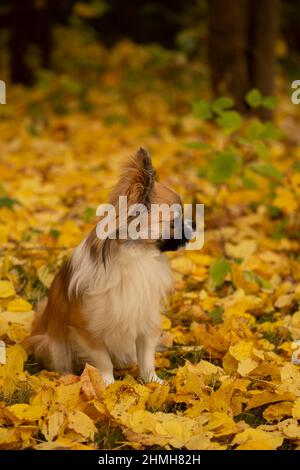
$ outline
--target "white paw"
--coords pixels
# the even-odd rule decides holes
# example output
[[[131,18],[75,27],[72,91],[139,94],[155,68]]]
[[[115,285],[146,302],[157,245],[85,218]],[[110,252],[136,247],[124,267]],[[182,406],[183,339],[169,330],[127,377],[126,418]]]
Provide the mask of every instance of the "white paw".
[[[154,383],[163,384],[164,382],[164,380],[163,380],[157,376],[157,375],[154,371],[147,374],[146,374],[141,377],[144,382],[147,383],[156,382]]]
[[[103,376],[103,380],[106,387],[107,386],[115,382],[114,377],[112,377],[106,376],[108,377]]]
[[[159,378],[156,374],[154,378],[152,378],[151,382],[155,382],[162,385],[164,382],[164,380],[160,378]]]

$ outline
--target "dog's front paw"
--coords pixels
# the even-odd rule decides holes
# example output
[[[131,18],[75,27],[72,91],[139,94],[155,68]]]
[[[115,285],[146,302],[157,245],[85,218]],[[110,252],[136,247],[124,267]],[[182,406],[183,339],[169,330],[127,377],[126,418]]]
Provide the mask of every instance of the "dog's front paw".
[[[114,383],[115,382],[114,377],[107,376],[103,376],[103,380],[106,387],[107,386]]]
[[[152,378],[151,381],[148,382],[153,382],[157,383],[161,385],[164,383],[164,380],[159,377],[155,374],[155,377]]]
[[[141,378],[145,383],[149,383],[154,382],[159,384],[163,384],[164,382],[165,381],[160,378],[159,378],[155,372],[156,371],[152,371],[148,373],[141,376]]]

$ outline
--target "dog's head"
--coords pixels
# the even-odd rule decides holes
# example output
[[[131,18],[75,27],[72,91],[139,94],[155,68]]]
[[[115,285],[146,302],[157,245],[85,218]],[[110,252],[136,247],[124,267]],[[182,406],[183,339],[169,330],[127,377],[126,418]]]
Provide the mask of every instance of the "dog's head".
[[[144,148],[140,148],[136,154],[125,164],[120,178],[110,197],[110,202],[115,208],[117,221],[116,230],[117,238],[137,241],[155,245],[161,251],[174,251],[181,247],[185,246],[192,237],[194,225],[192,221],[184,221],[181,197],[172,189],[156,181],[155,173],[149,153]],[[123,228],[126,223],[125,237]],[[123,236],[119,235],[123,229]]]

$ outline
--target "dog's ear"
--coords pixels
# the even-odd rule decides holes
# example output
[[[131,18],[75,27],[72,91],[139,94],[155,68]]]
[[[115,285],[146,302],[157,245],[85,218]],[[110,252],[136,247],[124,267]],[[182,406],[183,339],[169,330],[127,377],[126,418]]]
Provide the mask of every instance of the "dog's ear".
[[[147,150],[141,147],[133,157],[124,165],[119,182],[118,183],[112,192],[110,198],[110,203],[114,205],[118,205],[118,200],[119,196],[126,196],[128,206],[138,203],[148,206],[150,203],[150,197],[155,179],[155,172],[152,165],[151,158]]]

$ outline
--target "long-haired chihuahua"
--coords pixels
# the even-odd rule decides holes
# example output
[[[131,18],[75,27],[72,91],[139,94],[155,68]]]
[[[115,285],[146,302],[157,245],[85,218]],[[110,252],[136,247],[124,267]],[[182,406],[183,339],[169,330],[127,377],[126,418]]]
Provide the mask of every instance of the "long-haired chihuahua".
[[[140,377],[147,382],[161,382],[155,371],[155,351],[160,333],[160,311],[162,302],[172,287],[172,275],[165,251],[176,250],[186,244],[191,237],[186,231],[185,222],[180,222],[184,228],[180,237],[174,237],[174,221],[177,216],[171,216],[168,237],[164,237],[163,217],[151,222],[150,215],[152,205],[162,205],[169,208],[175,204],[181,208],[181,199],[175,191],[156,181],[151,159],[147,151],[142,148],[124,166],[120,179],[110,196],[110,202],[116,215],[117,224],[114,237],[99,238],[96,227],[77,247],[70,258],[57,274],[50,288],[47,303],[44,309],[37,313],[33,328],[32,335],[28,338],[27,345],[37,359],[41,360],[47,368],[63,373],[71,373],[87,361],[98,368],[106,384],[114,383],[113,363],[125,365],[134,361],[138,363]],[[130,231],[126,231],[127,237],[118,237],[121,228],[120,196],[126,197],[128,208],[137,204],[145,206],[150,225],[149,231],[156,236],[148,237],[137,237],[128,235]],[[126,216],[127,223],[135,219],[132,210],[128,209]]]

